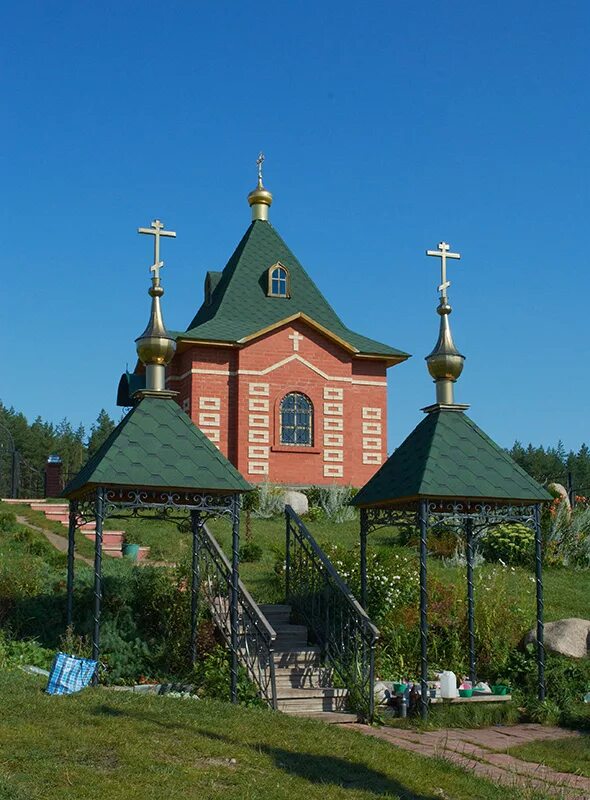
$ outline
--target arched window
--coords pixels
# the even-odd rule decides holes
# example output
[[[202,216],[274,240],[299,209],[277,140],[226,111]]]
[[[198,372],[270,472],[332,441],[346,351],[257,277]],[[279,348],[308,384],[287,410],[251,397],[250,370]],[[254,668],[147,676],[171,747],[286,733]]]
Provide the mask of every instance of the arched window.
[[[309,398],[297,391],[286,395],[282,400],[280,406],[280,445],[313,446],[313,406]]]
[[[268,296],[289,298],[289,273],[286,267],[279,262],[268,269]]]

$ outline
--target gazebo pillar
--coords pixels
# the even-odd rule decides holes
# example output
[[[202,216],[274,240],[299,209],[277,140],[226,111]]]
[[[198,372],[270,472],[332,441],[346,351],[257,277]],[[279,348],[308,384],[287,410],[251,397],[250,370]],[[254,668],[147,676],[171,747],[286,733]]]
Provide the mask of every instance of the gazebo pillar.
[[[471,517],[464,518],[465,543],[467,590],[467,611],[469,654],[469,678],[474,686],[476,681],[475,646],[475,624],[474,615],[475,611],[474,598],[473,567],[474,554],[473,543],[473,535],[474,523]]]
[[[66,624],[69,628],[73,623],[73,592],[75,557],[75,536],[78,505],[77,501],[72,500],[69,504],[68,548],[67,553],[67,595],[66,618]]]
[[[420,558],[420,629],[421,651],[421,715],[423,719],[427,719],[428,711],[428,665],[427,642],[428,634],[427,611],[427,549],[428,513],[426,500],[421,499],[419,503]]]
[[[197,657],[198,633],[198,605],[200,586],[199,552],[200,544],[200,529],[202,524],[200,514],[198,510],[191,510],[192,554],[191,607],[191,661],[193,665],[196,663]]]
[[[545,698],[546,691],[545,682],[545,659],[544,636],[544,610],[542,564],[541,506],[537,503],[534,507],[535,556],[536,600],[537,622],[536,626],[537,640],[538,687],[538,697],[542,702]]]
[[[231,643],[231,702],[235,704],[238,700],[237,690],[238,680],[238,649],[239,635],[238,602],[239,580],[239,528],[240,500],[239,495],[234,494],[231,503],[232,525],[232,561],[230,607]]]
[[[98,661],[100,652],[100,625],[102,598],[102,543],[104,512],[104,489],[99,487],[96,491],[95,504],[95,548],[94,571],[94,597],[93,620],[92,649],[92,659]],[[95,684],[98,680],[98,668],[93,679]]]
[[[361,507],[360,514],[360,601],[361,605],[366,612],[367,609],[367,548],[368,526],[368,514],[367,509]]]

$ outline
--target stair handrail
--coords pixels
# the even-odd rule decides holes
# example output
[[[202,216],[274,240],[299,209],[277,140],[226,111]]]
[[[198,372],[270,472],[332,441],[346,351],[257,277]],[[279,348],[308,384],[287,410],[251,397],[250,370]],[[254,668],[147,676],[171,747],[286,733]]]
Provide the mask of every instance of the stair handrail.
[[[334,670],[345,683],[349,691],[349,704],[361,716],[372,721],[374,713],[375,648],[381,634],[306,526],[290,505],[285,505],[286,531],[286,550],[285,569],[286,599],[303,618],[323,647],[324,655]],[[293,544],[298,544],[301,550],[306,550],[304,576],[309,585],[302,587],[306,593],[303,603],[294,585]],[[335,588],[337,597],[336,603],[343,602],[351,618],[344,622],[341,614],[339,619],[326,600],[326,594],[330,587]],[[359,634],[361,641],[356,641],[355,633]],[[342,652],[348,646],[352,653]],[[349,642],[344,641],[345,637],[350,638]],[[319,583],[313,583],[319,577]]]
[[[274,646],[277,634],[272,627],[249,592],[240,579],[238,583],[238,614],[239,624],[238,647],[238,660],[246,670],[250,679],[256,684],[261,696],[273,709],[277,709],[277,698],[274,653]],[[201,526],[202,536],[199,543],[200,583],[208,602],[212,616],[227,645],[231,650],[230,604],[232,568],[229,559],[205,523]],[[218,587],[212,583],[215,577],[221,580],[225,588],[226,609],[220,608]],[[215,569],[216,574],[211,575],[211,568]]]

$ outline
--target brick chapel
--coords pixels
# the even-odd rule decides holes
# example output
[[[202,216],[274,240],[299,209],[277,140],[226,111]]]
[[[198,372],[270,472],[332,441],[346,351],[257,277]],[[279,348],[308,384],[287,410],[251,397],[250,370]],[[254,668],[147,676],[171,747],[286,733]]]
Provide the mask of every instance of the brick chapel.
[[[363,486],[387,458],[387,369],[409,358],[407,353],[348,330],[268,219],[273,195],[263,186],[260,163],[258,185],[247,197],[253,214],[250,225],[223,270],[206,272],[203,302],[185,331],[169,333],[176,341],[176,353],[167,369],[166,388],[175,391],[177,401],[194,422],[250,482],[268,482],[298,486],[336,484]],[[131,405],[130,396],[143,378],[126,374],[120,382],[118,404]]]

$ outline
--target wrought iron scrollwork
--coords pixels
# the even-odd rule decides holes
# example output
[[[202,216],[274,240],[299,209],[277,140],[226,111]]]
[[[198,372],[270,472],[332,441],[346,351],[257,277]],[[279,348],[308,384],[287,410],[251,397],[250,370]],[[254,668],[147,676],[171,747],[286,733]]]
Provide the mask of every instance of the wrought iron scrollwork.
[[[323,651],[324,660],[348,689],[350,707],[364,719],[372,719],[374,712],[374,666],[375,646],[379,636],[379,632],[336,571],[331,562],[290,506],[286,506],[287,559],[286,564],[286,586],[287,602],[291,604],[294,612],[309,628]]]

